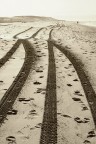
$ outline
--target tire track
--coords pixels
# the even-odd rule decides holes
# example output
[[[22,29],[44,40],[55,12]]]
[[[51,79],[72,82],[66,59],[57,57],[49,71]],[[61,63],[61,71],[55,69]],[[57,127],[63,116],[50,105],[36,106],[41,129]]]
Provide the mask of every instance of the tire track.
[[[21,40],[17,40],[17,41],[12,48],[8,51],[4,57],[0,59],[0,68],[6,63],[17,49],[21,43]]]
[[[35,38],[36,36],[43,28],[41,28],[29,38],[27,39]]]
[[[23,33],[28,31],[29,30],[33,28],[33,27],[28,28],[30,29],[26,29],[26,30],[19,33],[13,36],[14,39],[16,39],[18,35],[23,34]]]
[[[54,46],[53,48],[55,57],[56,69],[56,81],[57,91],[56,89],[57,95],[57,116],[58,124],[57,131],[58,139],[57,143],[59,144],[63,143],[62,144],[67,142],[68,144],[71,142],[72,144],[77,143],[83,144],[84,141],[87,140],[88,133],[93,130],[94,134],[95,132],[95,127],[91,112],[82,86],[80,80],[74,67],[67,57],[58,49]],[[95,142],[96,138],[96,137],[93,136],[92,139],[92,144]],[[78,137],[78,132],[80,135],[80,137]],[[91,137],[90,140],[91,142]],[[66,139],[63,139],[64,138]]]
[[[53,49],[53,44],[49,42],[48,43],[49,59],[48,75],[47,82],[46,94],[45,103],[45,108],[43,120],[41,132],[41,135],[40,144],[56,144],[57,142],[57,105],[56,98],[57,100],[56,95],[56,69],[54,56]]]
[[[35,53],[33,48],[30,43],[26,40],[19,40],[21,44],[22,43],[23,43],[26,55],[25,56],[25,60],[23,65],[19,73],[8,90],[3,97],[0,102],[0,122],[1,124],[4,120],[6,116],[8,111],[11,109],[13,104],[21,90],[27,78],[29,73],[32,66],[32,64],[35,60]]]
[[[96,95],[94,89],[93,89],[91,84],[88,79],[85,72],[84,71],[82,67],[83,64],[75,57],[75,55],[70,52],[70,51],[63,47],[54,43],[54,46],[56,46],[56,48],[60,50],[63,54],[65,54],[67,58],[71,61],[73,65],[76,70],[81,82],[83,88],[88,102],[90,107],[94,122],[96,128]]]

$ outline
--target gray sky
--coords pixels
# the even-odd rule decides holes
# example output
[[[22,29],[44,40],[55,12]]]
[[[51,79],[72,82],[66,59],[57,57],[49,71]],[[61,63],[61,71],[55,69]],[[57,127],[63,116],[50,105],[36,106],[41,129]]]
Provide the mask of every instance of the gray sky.
[[[0,16],[8,16],[25,15],[34,15],[51,16],[57,18],[63,18],[73,16],[73,17],[84,16],[96,15],[96,0],[0,0]]]

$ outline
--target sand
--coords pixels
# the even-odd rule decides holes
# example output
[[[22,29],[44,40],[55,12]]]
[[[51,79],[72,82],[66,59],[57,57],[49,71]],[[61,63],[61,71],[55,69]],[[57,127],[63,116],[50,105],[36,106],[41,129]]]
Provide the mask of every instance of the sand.
[[[9,59],[8,63],[7,61],[6,63],[0,70],[0,81],[2,81],[2,83],[0,85],[0,100],[1,100],[3,96],[12,83],[19,72],[24,62],[25,54],[25,52],[22,44],[21,44],[15,53],[16,54],[12,54],[14,55]],[[7,48],[5,47],[4,47],[5,49]]]
[[[86,71],[86,75],[88,76],[91,83],[96,93],[96,82],[95,84],[96,80],[95,81],[96,77],[96,72],[95,74],[96,68],[95,64],[96,58],[96,38],[95,40],[96,34],[96,28],[89,27],[85,26],[75,25],[77,24],[67,25],[66,23],[65,27],[60,27],[62,28],[53,31],[52,36],[53,41],[55,41],[61,45],[65,47],[67,46],[70,51],[74,54],[77,59],[80,59],[81,62],[82,60],[83,66],[84,71]]]
[[[41,139],[44,133],[46,136],[46,132],[43,133],[42,130],[44,123],[44,111],[47,116],[45,101],[47,96],[46,91],[48,92],[48,67],[51,62],[49,59],[48,48],[48,39],[53,43],[60,46],[71,53],[76,59],[82,63],[82,69],[85,73],[96,94],[96,68],[95,64],[96,60],[96,28],[81,25],[71,22],[65,22],[61,21],[53,22],[40,22],[20,23],[9,23],[5,26],[4,24],[0,25],[0,44],[1,42],[0,51],[0,58],[2,58],[11,48],[18,39],[27,39],[35,51],[36,58],[32,66],[26,81],[24,85],[12,107],[12,108],[16,113],[9,113],[3,123],[0,127],[0,144],[11,144],[9,143],[18,144],[44,144]],[[70,60],[59,50],[53,45],[54,58],[56,69],[54,73],[56,73],[56,90],[57,122],[57,140],[54,137],[55,142],[49,141],[50,144],[54,144],[57,142],[57,144],[96,144],[96,132],[94,120],[91,112],[89,103],[87,100],[86,95],[79,77],[77,72]],[[8,89],[11,85],[16,76],[19,72],[24,62],[25,54],[24,48],[22,44],[21,44],[14,54],[4,66],[0,70],[0,81],[4,81],[0,83],[0,98],[2,98],[5,92],[3,89]],[[51,117],[52,115],[48,113],[48,117]],[[48,33],[52,30],[51,34]],[[50,79],[49,82],[53,82]]]

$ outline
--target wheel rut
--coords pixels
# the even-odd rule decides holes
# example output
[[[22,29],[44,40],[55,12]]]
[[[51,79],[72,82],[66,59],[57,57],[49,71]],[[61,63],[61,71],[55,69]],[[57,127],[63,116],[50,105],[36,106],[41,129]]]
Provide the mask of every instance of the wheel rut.
[[[96,96],[95,92],[82,67],[82,63],[77,59],[76,58],[70,51],[63,47],[55,43],[50,41],[50,38],[52,30],[51,31],[49,35],[48,46],[49,62],[48,69],[47,84],[46,88],[45,101],[44,110],[43,119],[41,127],[40,144],[56,144],[58,143],[57,138],[58,138],[57,133],[57,125],[58,127],[57,120],[57,94],[56,87],[57,89],[56,78],[56,64],[55,60],[53,47],[55,46],[60,52],[66,56],[73,65],[77,73],[80,80],[86,96],[88,103],[90,107],[91,111],[95,126],[96,128]],[[23,44],[25,51],[26,54],[24,63],[19,73],[8,90],[5,94],[0,103],[0,123],[2,123],[6,117],[7,113],[12,107],[22,88],[29,74],[31,68],[36,59],[35,55],[35,51],[33,47],[27,39],[26,40],[17,40],[17,41],[10,51],[0,60],[0,67],[2,67],[8,60],[16,50],[21,43]],[[43,28],[41,28],[29,38],[28,39],[35,38],[36,36]],[[22,32],[14,36],[16,38],[18,35],[24,33]],[[76,99],[75,97],[74,101],[78,101],[80,99]],[[23,32],[25,32],[28,30],[30,30],[32,27],[28,29]],[[69,84],[67,85],[70,87],[73,85]],[[70,118],[70,116],[68,117],[68,115],[64,115],[64,116]],[[40,83],[35,82],[35,84],[37,84],[39,85]],[[78,119],[74,118],[76,119],[74,120],[78,122]],[[74,81],[77,81],[77,79],[74,79]]]
[[[60,50],[63,54],[65,54],[67,58],[71,61],[74,66],[74,67],[76,70],[81,82],[83,88],[86,95],[87,100],[89,104],[93,118],[95,126],[96,126],[96,94],[89,80],[88,79],[88,78],[85,73],[82,67],[83,64],[78,60],[76,58],[72,53],[65,48],[59,45],[55,44],[53,45],[57,47],[56,48]]]
[[[29,74],[30,70],[32,66],[32,64],[35,60],[35,53],[33,48],[30,43],[26,40],[19,40],[20,43],[23,43],[26,55],[25,56],[25,60],[23,65],[19,73],[15,79],[12,84],[4,95],[0,102],[0,123],[2,123],[7,114],[7,112],[11,109],[13,104],[21,90]]]
[[[53,49],[53,44],[49,42],[48,43],[49,59],[48,75],[47,82],[46,94],[45,101],[45,105],[44,114],[42,126],[41,135],[40,144],[56,144],[57,142],[57,104],[56,100],[57,102],[56,93],[56,69],[54,56]]]
[[[34,27],[31,27],[27,29],[26,30],[19,33],[13,36],[13,37],[15,40],[18,36],[19,35],[24,33],[32,29]]]
[[[0,59],[0,68],[6,63],[17,49],[21,43],[21,40],[17,40],[17,41],[11,49],[7,52],[5,56]]]

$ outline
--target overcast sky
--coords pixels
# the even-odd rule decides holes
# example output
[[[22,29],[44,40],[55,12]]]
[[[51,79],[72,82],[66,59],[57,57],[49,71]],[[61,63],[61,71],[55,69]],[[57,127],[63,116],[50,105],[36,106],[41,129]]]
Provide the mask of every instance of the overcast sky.
[[[72,16],[76,17],[81,16],[96,15],[96,0],[0,0],[0,16],[8,16],[25,15],[37,15],[46,16],[50,16],[58,18],[64,18],[62,17]]]

